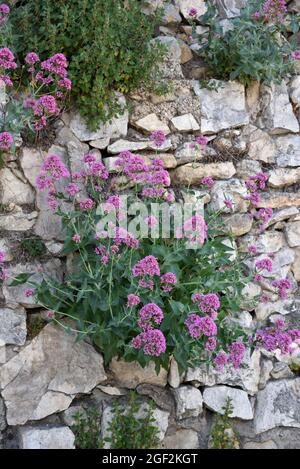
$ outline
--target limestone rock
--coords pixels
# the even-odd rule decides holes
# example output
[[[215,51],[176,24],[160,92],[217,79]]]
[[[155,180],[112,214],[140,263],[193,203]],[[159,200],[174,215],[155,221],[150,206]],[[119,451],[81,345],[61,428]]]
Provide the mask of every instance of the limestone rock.
[[[13,258],[13,254],[10,246],[8,241],[7,240],[3,238],[4,239],[0,239],[0,251],[4,252],[5,254],[5,261],[3,262],[10,262]]]
[[[248,246],[254,244],[257,249],[257,253],[265,253],[276,252],[280,250],[285,244],[285,238],[283,232],[271,231],[266,231],[258,236],[248,235],[244,237],[240,240],[240,249],[244,252],[248,252]]]
[[[299,107],[300,103],[300,76],[296,76],[296,77],[292,79],[289,85],[290,91],[290,98],[293,104],[297,107]]]
[[[244,125],[249,123],[249,116],[246,109],[245,92],[244,86],[237,82],[215,82],[219,87],[218,91],[210,90],[206,88],[201,88],[198,81],[193,83],[195,94],[200,97],[201,111],[201,132],[204,134],[209,134],[218,132],[221,130]]]
[[[26,178],[34,188],[36,185],[36,179],[41,170],[41,166],[45,158],[46,154],[45,152],[29,147],[24,147],[21,154],[20,158],[20,162],[21,166]]]
[[[180,165],[192,162],[201,160],[205,157],[205,153],[201,149],[189,142],[185,142],[177,148],[175,153],[175,157]]]
[[[295,207],[292,206],[287,208],[276,211],[273,211],[273,215],[271,220],[268,222],[267,226],[270,226],[276,223],[281,222],[294,216],[298,214],[299,212],[299,210]]]
[[[21,449],[32,450],[43,449],[41,450],[52,449],[75,449],[75,437],[72,431],[67,426],[53,427],[32,427],[27,426],[19,428],[19,433],[20,443]]]
[[[32,204],[34,201],[34,192],[30,186],[30,185],[25,183],[20,179],[8,168],[0,169],[0,202],[5,205],[6,204],[13,203],[17,205]]]
[[[29,279],[37,283],[41,283],[43,278],[43,273],[57,280],[62,280],[62,276],[61,261],[57,259],[53,259],[43,264],[38,262],[34,264],[17,264],[8,269],[9,279],[4,282],[3,289],[3,293],[7,303],[16,304],[20,304],[27,308],[34,308],[38,306],[35,301],[34,297],[26,297],[25,291],[30,287],[27,283],[13,287],[9,287],[12,278],[22,273],[31,273],[35,274]]]
[[[170,363],[170,367],[168,377],[168,384],[173,388],[177,388],[179,387],[181,383],[181,379],[177,362],[176,361],[174,358],[172,358]]]
[[[79,140],[84,142],[93,140],[119,138],[127,135],[128,121],[129,116],[127,109],[121,115],[116,117],[112,119],[112,121],[105,124],[101,124],[96,131],[92,131],[88,129],[85,119],[77,113],[71,115],[70,127],[72,131]],[[121,96],[117,99],[119,104],[124,107],[126,106],[126,102],[125,97]]]
[[[222,210],[226,213],[237,212],[247,212],[249,203],[245,198],[248,193],[245,185],[241,183],[238,179],[230,179],[230,181],[219,181],[215,183],[211,191],[211,195],[212,199],[210,205],[213,210],[217,211]],[[226,207],[224,203],[227,198],[233,202],[233,208],[232,210]]]
[[[145,383],[152,384],[165,387],[167,383],[167,372],[165,369],[161,369],[159,374],[156,373],[154,363],[152,362],[143,369],[137,362],[127,362],[113,358],[109,366],[110,369],[113,373],[119,386],[131,389],[135,389],[139,384]]]
[[[197,16],[201,16],[202,15],[206,12],[207,8],[204,0],[176,0],[179,6],[180,10],[185,19],[190,19],[189,13],[192,7],[197,9]]]
[[[228,19],[236,17],[240,15],[240,11],[242,7],[243,9],[247,4],[247,0],[217,0],[217,5],[220,15],[224,18],[228,18]]]
[[[115,155],[127,150],[133,152],[145,150],[158,150],[154,143],[149,140],[145,141],[132,141],[121,139],[108,146],[108,152]],[[168,138],[160,148],[159,146],[159,151],[168,151],[172,145],[171,141]]]
[[[246,214],[244,214],[236,213],[223,219],[226,221],[225,222],[225,226],[228,230],[228,232],[231,232],[234,237],[238,237],[243,235],[247,233],[251,230],[253,224],[253,220]]]
[[[268,383],[265,389],[259,392],[257,396],[257,403],[255,413],[254,425],[256,433],[262,433],[276,427],[289,427],[300,428],[300,378],[292,380],[282,380]]]
[[[193,417],[198,417],[202,412],[203,401],[201,392],[196,388],[192,386],[182,386],[173,390],[174,395],[176,403],[176,414],[178,419],[181,419]]]
[[[191,132],[195,131],[200,130],[199,124],[198,123],[192,114],[187,114],[179,116],[172,118],[171,122],[175,130],[181,132]]]
[[[73,399],[77,394],[88,393],[100,383],[106,380],[102,356],[96,352],[92,346],[83,341],[76,343],[76,335],[67,333],[61,328],[49,323],[35,339],[18,354],[0,368],[0,386],[7,410],[7,420],[9,425],[22,425],[31,420],[40,420],[56,412],[62,411],[69,407]]]
[[[280,362],[276,362],[271,372],[271,374],[272,378],[277,379],[289,379],[294,377],[294,373],[291,370],[287,363]]]
[[[215,179],[229,179],[236,173],[233,163],[229,162],[223,163],[213,163],[209,164],[193,163],[186,164],[177,168],[171,172],[171,177],[173,184],[178,185],[200,184],[201,179],[205,176],[210,176]]]
[[[65,410],[61,415],[63,423],[69,427],[73,426],[76,422],[76,415],[80,414],[81,415],[85,416],[86,412],[83,406],[79,405],[74,405]]]
[[[182,79],[184,78],[182,70],[181,65],[182,50],[179,41],[175,37],[169,36],[158,36],[149,43],[154,43],[158,42],[163,45],[166,50],[166,54],[163,63],[159,64],[159,72],[162,79],[167,80],[171,80]],[[153,130],[157,130],[159,127],[158,128]]]
[[[300,282],[300,248],[296,248],[295,250],[294,248],[295,258],[294,262],[292,265],[292,270],[296,281]]]
[[[24,345],[26,338],[26,312],[24,308],[11,309],[9,308],[0,308],[0,340],[4,342],[4,344],[20,345]]]
[[[250,352],[247,353],[243,361],[243,366],[239,369],[235,369],[230,366],[226,366],[222,372],[216,371],[216,369],[211,366],[203,365],[194,369],[189,368],[186,373],[185,382],[194,382],[202,386],[213,386],[217,384],[226,384],[230,386],[238,386],[245,390],[249,394],[253,395],[258,391],[258,387],[260,376],[260,350],[255,350],[250,358]]]
[[[271,187],[276,188],[281,188],[286,186],[290,186],[292,185],[300,182],[300,166],[299,168],[291,169],[283,168],[285,169],[278,168],[271,171],[269,172],[270,176],[268,181],[268,185]]]
[[[194,430],[184,429],[179,429],[174,433],[164,438],[162,445],[162,449],[195,449],[199,448],[198,434]]]
[[[295,167],[300,166],[300,135],[289,135],[287,136],[280,137],[276,139],[277,155],[276,161],[278,166],[283,167]]]
[[[27,231],[33,228],[37,218],[38,214],[37,212],[32,212],[28,214],[23,212],[22,207],[15,207],[13,211],[9,213],[0,214],[0,229],[6,231]]]
[[[156,114],[152,113],[137,121],[136,121],[134,125],[139,129],[147,133],[151,133],[156,130],[162,130],[166,135],[170,133],[170,129],[169,129],[168,125],[161,121]]]
[[[250,127],[246,127],[243,133],[243,138],[245,138],[248,143],[248,156],[249,158],[267,163],[274,163],[276,155],[276,147],[274,142],[272,138],[267,133],[256,127],[252,125],[248,126]]]
[[[193,59],[193,54],[191,49],[187,43],[183,41],[179,41],[180,46],[181,50],[181,57],[180,62],[181,64],[185,64],[188,62]]]
[[[291,132],[295,133],[299,132],[299,124],[295,115],[290,101],[286,84],[283,82],[280,84],[262,85],[261,89],[261,93],[263,101],[261,122],[263,127],[264,127],[268,130],[270,134],[279,134]]]
[[[163,16],[163,24],[168,24],[166,25],[180,23],[182,19],[179,13],[179,7],[174,5],[170,3],[168,3],[164,5]]]
[[[262,303],[259,304],[255,309],[255,313],[258,321],[263,321],[267,319],[270,315],[274,313],[278,313],[282,315],[286,315],[289,314],[294,311],[295,306],[294,303],[293,299],[288,299],[284,300],[280,300],[272,302]]]
[[[288,243],[290,247],[295,247],[300,246],[300,221],[294,221],[296,222],[288,223],[286,226],[285,232]]]
[[[276,191],[276,192],[271,191],[269,192],[265,192],[261,194],[261,199],[258,204],[258,208],[273,208],[277,209],[287,207],[300,206],[300,194],[292,192],[291,193],[283,192]]]
[[[246,180],[250,175],[254,175],[260,172],[261,170],[261,165],[259,162],[247,159],[244,159],[236,163],[236,174],[239,179]]]
[[[228,397],[231,399],[233,408],[232,418],[236,417],[245,420],[253,420],[253,411],[248,396],[246,392],[241,390],[225,386],[216,386],[205,389],[203,395],[203,401],[206,406],[211,410],[219,413],[223,415],[224,413],[224,408],[226,405]]]
[[[5,413],[5,409],[3,401],[1,397],[0,398],[0,432],[4,430],[5,430],[6,426]]]
[[[262,450],[272,450],[277,449],[277,447],[276,443],[272,440],[266,440],[268,441],[260,442],[248,442],[244,444],[243,449],[247,449]]]
[[[109,146],[110,140],[110,138],[106,137],[107,138],[102,138],[90,141],[89,140],[89,144],[90,146],[100,150],[104,150],[105,149]]]

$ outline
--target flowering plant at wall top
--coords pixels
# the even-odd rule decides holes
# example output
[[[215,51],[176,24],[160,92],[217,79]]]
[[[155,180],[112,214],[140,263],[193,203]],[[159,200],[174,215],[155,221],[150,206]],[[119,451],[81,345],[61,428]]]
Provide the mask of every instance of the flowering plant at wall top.
[[[66,57],[62,54],[58,53],[43,61],[39,57],[35,52],[30,52],[25,56],[25,73],[28,78],[25,93],[18,93],[19,83],[16,73],[18,67],[17,60],[13,52],[7,47],[0,47],[0,157],[3,152],[14,151],[15,147],[15,142],[22,132],[28,131],[36,136],[45,129],[49,121],[58,115],[63,109],[72,85],[67,76],[67,69],[68,65]],[[5,27],[10,9],[3,3],[0,7],[0,28]],[[22,69],[20,75],[24,72]]]
[[[238,80],[247,86],[252,80],[271,82],[279,82],[286,76],[293,71],[294,62],[300,58],[300,52],[297,48],[297,42],[290,37],[299,31],[300,22],[299,15],[288,14],[286,0],[250,0],[245,8],[241,9],[241,15],[230,20],[230,26],[222,26],[216,7],[211,0],[207,0],[208,11],[200,17],[193,11],[190,15],[190,21],[194,27],[194,34],[196,34],[196,18],[202,25],[209,26],[208,38],[205,34],[198,37],[201,47],[199,52],[208,66],[210,75],[214,78],[229,80]]]
[[[9,285],[16,286],[26,282],[28,297],[35,296],[37,303],[48,310],[49,318],[68,330],[76,330],[80,339],[90,335],[95,345],[102,351],[106,364],[116,355],[130,361],[137,360],[143,367],[152,360],[158,371],[161,366],[168,368],[170,356],[175,358],[181,370],[204,362],[213,364],[220,371],[226,366],[241,367],[246,350],[259,347],[291,354],[300,344],[300,330],[285,331],[282,323],[257,331],[244,331],[233,319],[241,311],[242,289],[251,281],[260,281],[272,271],[272,255],[256,257],[256,245],[249,246],[248,253],[238,253],[234,248],[234,239],[222,219],[224,213],[232,210],[233,205],[227,202],[219,212],[203,211],[201,201],[195,205],[176,201],[170,186],[170,178],[161,160],[157,157],[147,162],[140,156],[125,150],[118,158],[119,175],[111,180],[105,165],[92,154],[83,155],[81,171],[72,174],[57,155],[48,155],[42,165],[37,181],[38,190],[47,192],[49,205],[61,219],[65,231],[64,254],[72,257],[72,265],[63,283],[54,280],[45,274],[41,285],[33,282],[30,274],[22,274],[10,280],[4,267],[4,252],[0,258],[1,279]],[[260,193],[266,186],[268,175],[260,173],[245,181],[248,191],[249,217],[253,218],[259,232],[265,229],[272,216],[272,210],[259,208]],[[285,298],[293,286],[288,279],[273,279],[273,289]],[[207,177],[199,182],[204,194],[213,187],[214,181]],[[156,131],[152,137],[158,147],[163,143],[164,135]],[[207,143],[199,139],[198,145]],[[128,184],[133,190],[127,192]]]

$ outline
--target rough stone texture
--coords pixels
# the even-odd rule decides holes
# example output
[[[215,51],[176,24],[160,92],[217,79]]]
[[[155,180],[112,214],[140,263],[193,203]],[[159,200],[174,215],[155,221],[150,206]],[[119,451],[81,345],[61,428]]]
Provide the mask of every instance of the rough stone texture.
[[[276,252],[280,250],[285,244],[285,237],[283,233],[275,231],[274,232],[266,231],[259,236],[255,235],[248,235],[240,239],[240,247],[242,252],[248,252],[248,245],[255,245],[257,249],[257,253],[265,253]]]
[[[24,345],[26,338],[26,312],[24,308],[13,309],[5,308],[0,308],[0,340],[4,342],[4,344],[20,345]]]
[[[21,207],[14,206],[13,211],[7,214],[0,214],[0,229],[6,231],[16,231],[21,232],[30,230],[34,225],[36,221],[38,214],[37,212],[32,212],[28,214],[24,213]]]
[[[278,166],[283,167],[295,167],[300,166],[300,135],[289,135],[288,136],[284,136],[276,139],[276,144],[277,150],[276,154],[277,156],[276,161]]]
[[[245,138],[248,144],[248,156],[249,158],[267,163],[274,163],[276,155],[276,147],[274,142],[267,132],[265,132],[251,124],[244,129],[243,134],[243,138]]]
[[[288,243],[290,247],[295,247],[300,246],[300,221],[297,221],[292,223],[288,223],[286,226],[285,232]]]
[[[212,197],[210,205],[213,210],[217,211],[222,210],[226,213],[229,213],[233,211],[242,213],[247,212],[249,204],[245,199],[248,193],[246,187],[237,179],[232,179],[229,181],[220,181],[215,183],[211,191],[211,197]],[[227,199],[233,202],[233,208],[232,210],[226,207],[224,203]]]
[[[162,449],[195,449],[199,448],[198,435],[194,430],[181,429],[176,431],[176,432],[165,437],[162,444]]]
[[[232,401],[233,410],[232,413],[232,418],[236,417],[245,420],[249,420],[253,419],[253,411],[249,400],[246,392],[238,389],[232,388],[225,386],[217,386],[213,387],[204,389],[203,397],[203,401],[206,406],[210,409],[223,415],[227,400],[229,397]]]
[[[257,396],[257,400],[254,423],[256,433],[262,433],[276,427],[293,427],[300,428],[300,378],[292,380],[284,380],[272,382],[269,382],[264,390],[260,391]]]
[[[265,449],[266,450],[278,449],[277,446],[274,441],[270,440],[268,440],[266,441],[261,443],[257,442],[248,442],[244,444],[243,449],[248,449],[261,450]]]
[[[255,308],[255,312],[256,316],[259,321],[263,321],[267,319],[271,314],[275,313],[279,313],[282,315],[287,315],[291,313],[294,309],[295,305],[293,299],[288,299],[286,300],[280,300],[272,302],[262,303],[264,304],[261,303]]]
[[[290,101],[286,84],[283,82],[279,85],[272,84],[270,85],[262,85],[261,92],[263,99],[263,105],[261,121],[263,127],[264,127],[268,130],[270,134],[279,134],[291,132],[295,133],[299,132],[299,124],[295,115]]]
[[[198,82],[194,82],[194,90],[197,96],[199,96],[201,105],[201,132],[204,134],[208,134],[217,132],[221,130],[233,127],[238,127],[249,123],[249,116],[246,109],[245,92],[243,85],[237,82],[216,82],[219,87],[218,91],[213,91],[206,88],[201,88]]]
[[[269,186],[275,188],[281,188],[286,186],[290,186],[292,185],[300,182],[300,166],[299,168],[291,169],[284,168],[284,169],[279,168],[274,170],[270,171],[270,176],[268,182]]]
[[[205,154],[201,149],[194,145],[188,142],[185,142],[185,143],[181,145],[177,148],[175,153],[175,157],[180,165],[200,160],[204,158]]]
[[[61,261],[57,259],[53,259],[43,264],[38,262],[30,264],[17,264],[8,269],[9,279],[4,282],[3,289],[3,293],[7,303],[16,304],[20,304],[27,308],[33,308],[38,306],[33,297],[27,297],[25,292],[31,286],[27,283],[13,287],[9,287],[12,278],[22,273],[31,273],[35,274],[29,279],[40,284],[43,278],[42,273],[44,273],[49,276],[60,281],[62,280]]]
[[[135,122],[135,126],[142,131],[147,133],[151,133],[158,129],[162,130],[165,134],[169,134],[170,132],[168,125],[161,121],[156,114],[152,113],[139,120]]]
[[[262,207],[267,208],[272,208],[276,209],[289,207],[296,206],[300,206],[300,196],[297,192],[293,193],[281,192],[277,191],[275,192],[266,192],[261,195],[261,200],[258,204],[258,208]]]
[[[208,164],[194,163],[196,164],[189,163],[184,165],[177,168],[171,172],[171,178],[174,185],[184,185],[195,184],[199,185],[199,181],[205,176],[210,176],[216,179],[230,179],[234,175],[236,171],[233,164],[230,162],[226,162],[224,163],[214,163]],[[300,195],[299,198],[300,201]]]
[[[294,262],[292,265],[292,270],[296,281],[300,282],[300,248],[296,248],[295,250],[294,248],[295,257]]]
[[[5,430],[6,426],[5,413],[5,408],[4,403],[2,398],[0,396],[0,432],[4,430]],[[1,439],[0,441],[1,443]]]
[[[92,346],[84,342],[76,342],[75,334],[68,334],[61,328],[48,324],[36,338],[17,355],[0,368],[0,386],[7,410],[7,420],[9,425],[22,425],[31,420],[40,420],[53,413],[62,411],[69,407],[76,394],[89,392],[98,384],[106,380],[106,375],[104,371],[102,356],[95,351]]]
[[[189,368],[186,374],[185,382],[194,382],[198,385],[203,386],[213,386],[217,384],[226,384],[232,386],[237,386],[241,387],[249,394],[254,394],[258,391],[258,387],[260,376],[260,352],[255,350],[250,359],[250,353],[248,352],[244,360],[243,367],[237,370],[232,367],[225,367],[223,372],[218,372],[211,366],[203,365],[194,369]]]
[[[155,144],[149,140],[143,141],[132,141],[121,139],[113,143],[114,144],[109,145],[107,149],[109,153],[114,154],[118,154],[123,151],[127,151],[128,150],[133,152],[137,151],[148,150],[157,150]],[[159,151],[168,151],[171,147],[171,142],[168,138],[164,143],[159,149]]]
[[[202,409],[203,401],[201,392],[198,389],[191,386],[182,386],[173,390],[174,395],[176,403],[176,414],[178,419],[182,419],[192,417],[196,417],[202,413]]]
[[[127,388],[132,389],[136,388],[139,384],[146,383],[157,385],[164,387],[167,383],[167,370],[162,369],[158,375],[155,370],[154,362],[143,368],[136,362],[126,362],[122,360],[118,360],[114,358],[111,362],[109,367],[111,371],[112,371],[119,386]]]
[[[176,3],[179,5],[180,11],[185,18],[187,19],[191,18],[189,16],[189,12],[191,8],[196,8],[197,10],[197,14],[198,16],[202,15],[206,12],[207,8],[204,0],[176,0]]]
[[[187,114],[175,117],[171,120],[171,122],[175,130],[181,132],[191,132],[195,131],[200,130],[199,124],[198,123],[192,114]]]
[[[216,3],[217,4],[220,15],[225,18],[233,18],[239,16],[241,8],[244,8],[247,4],[247,0],[217,0]]]
[[[123,137],[127,135],[128,123],[128,112],[127,110],[120,116],[112,119],[110,123],[103,124],[95,131],[90,131],[87,126],[85,120],[78,114],[74,114],[71,116],[70,127],[75,135],[79,140],[84,142],[92,140],[107,139],[118,138]],[[121,96],[118,100],[120,105],[125,106],[126,104],[125,98]]]
[[[35,200],[35,196],[34,192],[31,187],[19,178],[8,168],[0,169],[0,203],[5,204],[14,203],[20,205],[28,204],[32,204]]]
[[[64,426],[58,427],[48,427],[44,428],[40,427],[22,427],[19,429],[20,447],[27,450],[34,449],[34,450],[39,449],[75,449],[74,443],[75,441],[75,437],[72,431],[68,427]]]
[[[247,233],[251,230],[253,224],[253,220],[246,214],[241,214],[237,213],[232,215],[225,218],[224,217],[225,223],[225,225],[235,238],[236,237],[241,236]]]

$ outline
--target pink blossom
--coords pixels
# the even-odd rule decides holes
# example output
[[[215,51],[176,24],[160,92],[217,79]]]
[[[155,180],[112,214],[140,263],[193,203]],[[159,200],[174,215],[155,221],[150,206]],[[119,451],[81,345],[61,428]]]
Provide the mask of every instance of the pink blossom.
[[[0,133],[0,150],[8,150],[10,149],[12,145],[14,140],[12,135],[8,132],[5,131],[5,132]]]
[[[136,277],[150,276],[151,277],[156,276],[160,276],[160,270],[159,265],[156,258],[154,256],[150,255],[151,256],[147,256],[141,260],[133,267],[132,272],[133,276]]]
[[[205,186],[207,186],[208,189],[212,189],[212,188],[214,185],[215,181],[210,176],[206,176],[201,179],[201,184]]]
[[[74,183],[70,183],[65,187],[65,191],[69,196],[73,197],[78,193],[80,192],[80,188],[75,184]]]
[[[202,334],[208,337],[215,336],[217,333],[217,327],[214,321],[208,316],[201,317],[196,314],[192,313],[188,317],[185,322],[185,324],[188,329],[189,333],[192,337],[197,338]]]
[[[161,308],[154,303],[149,303],[142,307],[139,313],[139,315],[138,326],[143,330],[147,330],[152,327],[152,322],[157,325],[161,323],[163,321],[164,317],[163,310],[162,312]]]
[[[140,297],[137,295],[133,294],[129,294],[127,297],[127,307],[133,307],[138,305],[141,301]]]
[[[255,267],[259,270],[267,270],[268,272],[272,272],[273,266],[272,267],[272,262],[270,259],[266,258],[259,260],[255,263]]]
[[[255,255],[257,252],[257,247],[254,245],[249,245],[248,248],[248,252],[251,254]]]
[[[222,350],[215,356],[214,362],[218,371],[222,372],[224,368],[224,367],[228,362],[229,358],[227,354]]]
[[[198,12],[197,8],[194,7],[190,8],[190,9],[188,13],[189,16],[193,18],[197,16]]]
[[[0,252],[0,264],[4,263],[6,258],[6,256],[5,252],[1,251]]]
[[[216,349],[217,345],[217,339],[214,337],[209,337],[205,345],[205,349],[209,351],[214,351]]]
[[[151,142],[152,140],[157,147],[162,147],[164,144],[166,140],[166,138],[165,133],[161,130],[157,130],[153,132],[152,132],[150,136]]]
[[[81,236],[79,234],[75,234],[72,238],[73,241],[77,244],[79,244],[81,241]]]
[[[83,210],[91,210],[94,206],[94,201],[90,198],[88,198],[80,202],[80,208]]]
[[[196,143],[201,146],[205,146],[207,145],[209,140],[208,139],[208,138],[204,136],[200,136],[196,138]]]
[[[14,55],[10,49],[6,47],[4,48],[0,48],[0,68],[2,68],[6,70],[13,69],[17,68],[17,64],[16,64]]]
[[[246,346],[241,341],[237,341],[232,343],[229,347],[229,362],[231,362],[236,369],[239,368],[244,357],[246,350]]]
[[[224,200],[224,204],[228,209],[233,210],[233,207],[234,205],[232,200],[228,198],[225,198]]]
[[[164,334],[160,330],[156,329],[151,329],[141,333],[132,340],[132,346],[137,349],[142,349],[146,355],[155,356],[159,356],[166,351],[166,340]]]
[[[148,216],[150,217],[146,217],[144,220],[148,227],[153,228],[157,226],[158,222],[157,218],[153,216]]]
[[[28,298],[34,296],[35,292],[35,290],[33,289],[26,289],[25,292],[25,296]]]
[[[292,52],[291,55],[294,60],[300,60],[300,50],[296,50]]]

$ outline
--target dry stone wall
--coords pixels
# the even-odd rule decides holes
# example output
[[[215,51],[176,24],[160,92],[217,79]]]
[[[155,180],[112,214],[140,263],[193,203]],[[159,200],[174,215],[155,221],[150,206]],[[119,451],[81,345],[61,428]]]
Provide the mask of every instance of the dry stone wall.
[[[283,315],[289,326],[300,327],[299,283],[300,279],[300,87],[300,75],[289,77],[279,85],[262,85],[254,83],[246,89],[237,82],[218,82],[218,91],[203,88],[198,81],[205,71],[197,56],[197,44],[190,41],[190,27],[185,20],[190,6],[205,12],[205,2],[201,0],[177,0],[152,2],[165,8],[164,22],[156,39],[168,47],[168,56],[162,70],[164,82],[169,85],[169,93],[159,96],[140,90],[127,97],[120,96],[120,101],[129,104],[129,111],[91,133],[78,113],[65,114],[56,124],[55,139],[47,150],[23,145],[17,154],[6,157],[5,167],[0,172],[0,249],[7,253],[7,269],[12,274],[35,270],[37,282],[43,271],[62,279],[67,267],[66,259],[61,256],[63,236],[59,220],[49,209],[44,195],[35,191],[35,180],[42,162],[48,152],[57,153],[73,171],[78,168],[83,154],[92,150],[113,174],[117,171],[115,162],[120,151],[129,150],[143,155],[146,160],[153,158],[156,153],[148,134],[160,128],[168,135],[159,155],[169,170],[173,185],[180,188],[191,184],[200,191],[200,178],[211,175],[217,181],[212,191],[202,200],[217,211],[227,196],[234,200],[234,212],[226,215],[227,222],[237,239],[240,249],[255,241],[259,255],[274,252],[273,264],[278,276],[290,278],[294,290],[287,300],[279,300],[266,277],[260,285],[249,284],[245,290],[245,305],[238,321],[246,328]],[[112,402],[116,399],[126,400],[130,389],[136,389],[145,405],[151,397],[156,403],[155,416],[162,448],[207,448],[211,426],[229,396],[233,405],[233,425],[240,435],[241,446],[248,449],[261,448],[299,448],[300,434],[300,378],[284,363],[267,354],[256,351],[246,358],[246,367],[221,373],[205,367],[194,369],[180,376],[175,362],[171,362],[169,372],[163,370],[157,375],[153,366],[142,369],[135,363],[127,363],[113,359],[108,369],[104,369],[102,357],[86,342],[76,343],[74,337],[48,323],[36,337],[31,337],[34,321],[46,320],[44,313],[34,301],[25,295],[25,287],[12,288],[5,283],[1,293],[0,326],[0,444],[4,447],[37,448],[74,448],[74,436],[71,430],[75,413],[95,405],[101,414],[101,432],[105,437],[111,417]],[[264,193],[261,206],[274,208],[274,214],[265,232],[260,235],[255,234],[248,216],[242,181],[261,170],[269,172],[268,190]],[[20,246],[22,240],[38,236],[44,241],[47,251],[38,259],[27,258]],[[218,0],[220,16],[226,21],[238,15],[245,0]],[[198,152],[189,145],[199,134],[208,136],[209,142],[206,152]],[[272,300],[252,310],[249,300],[266,291]],[[292,2],[295,8],[299,10],[298,2]]]

